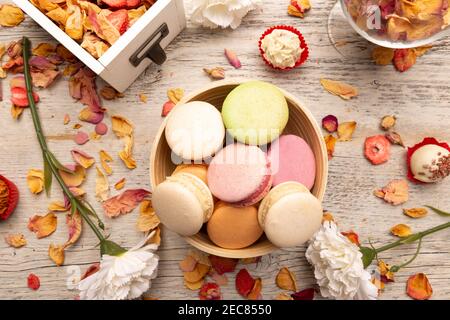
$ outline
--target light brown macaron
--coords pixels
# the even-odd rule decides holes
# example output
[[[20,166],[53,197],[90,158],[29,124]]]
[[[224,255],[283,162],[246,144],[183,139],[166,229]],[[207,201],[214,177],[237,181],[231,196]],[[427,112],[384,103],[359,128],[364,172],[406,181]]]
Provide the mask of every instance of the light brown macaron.
[[[181,164],[177,166],[172,174],[173,175],[177,173],[188,173],[193,175],[200,179],[206,184],[207,184],[207,174],[208,166],[205,164]]]
[[[258,222],[258,211],[255,206],[241,207],[234,207],[224,202],[220,201],[215,205],[215,209],[210,219],[207,224],[207,233],[212,242],[223,248],[230,249],[238,249],[248,247],[259,239],[263,233],[263,231]]]

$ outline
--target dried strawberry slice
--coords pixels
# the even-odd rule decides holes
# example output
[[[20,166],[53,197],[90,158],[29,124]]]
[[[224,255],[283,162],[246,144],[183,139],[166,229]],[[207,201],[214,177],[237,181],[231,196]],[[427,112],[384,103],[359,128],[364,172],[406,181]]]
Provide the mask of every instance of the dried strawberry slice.
[[[11,89],[11,97],[10,99],[13,104],[18,107],[27,107],[29,106],[27,94],[26,89],[21,87],[14,87],[12,88]],[[33,92],[34,101],[37,103],[39,100],[39,96],[35,93]]]
[[[199,292],[199,296],[200,300],[219,300],[221,299],[221,295],[220,288],[216,283],[210,283],[205,283],[201,288]]]
[[[390,148],[391,146],[389,140],[383,135],[377,135],[370,137],[366,138],[365,143],[365,155],[368,160],[372,162],[372,164],[377,165],[381,164],[389,160],[390,154]]]
[[[396,49],[394,52],[394,58],[393,62],[395,67],[398,71],[403,72],[407,70],[413,66],[416,62],[416,55],[413,49]]]
[[[411,181],[420,184],[421,184],[425,183],[414,178],[414,175],[411,170],[411,158],[415,151],[422,147],[426,145],[431,144],[437,145],[450,151],[450,147],[447,143],[443,142],[440,142],[436,139],[432,137],[427,137],[423,139],[423,141],[417,144],[412,147],[408,147],[407,154],[407,178]]]
[[[119,32],[121,35],[126,32],[127,28],[128,30],[129,22],[128,13],[126,9],[120,9],[108,15],[107,18],[111,23]]]
[[[40,281],[39,277],[34,274],[30,273],[27,279],[27,284],[29,288],[36,291],[37,290],[40,288]]]
[[[247,297],[253,288],[255,283],[255,279],[250,275],[246,269],[241,269],[237,274],[236,276],[235,283],[238,293],[244,297]]]
[[[0,220],[6,220],[14,211],[17,205],[19,198],[19,192],[15,184],[4,177],[4,176],[0,175],[0,184],[5,184],[7,189],[7,193],[3,192],[0,192]]]
[[[210,254],[209,259],[212,265],[212,268],[220,275],[221,275],[228,272],[233,272],[238,262],[238,260],[237,259],[227,258],[211,255]]]

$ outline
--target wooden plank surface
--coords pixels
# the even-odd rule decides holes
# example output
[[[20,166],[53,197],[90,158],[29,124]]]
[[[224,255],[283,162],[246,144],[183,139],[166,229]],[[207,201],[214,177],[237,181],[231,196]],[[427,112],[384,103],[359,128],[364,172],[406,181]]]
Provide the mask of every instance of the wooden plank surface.
[[[201,70],[205,67],[224,66],[229,78],[256,78],[271,82],[297,95],[312,112],[318,121],[327,114],[335,114],[341,121],[354,120],[359,124],[352,142],[337,143],[334,159],[330,162],[329,181],[323,207],[333,212],[342,230],[355,230],[366,245],[369,237],[377,247],[393,240],[388,231],[391,226],[401,222],[410,224],[417,231],[442,223],[447,219],[432,214],[421,220],[412,220],[402,214],[401,207],[389,206],[373,196],[372,191],[393,179],[405,177],[405,150],[394,146],[391,159],[386,165],[371,166],[363,155],[364,137],[379,133],[378,125],[381,116],[394,113],[398,118],[397,130],[402,134],[407,145],[412,145],[427,135],[450,141],[450,90],[449,40],[438,42],[409,72],[399,73],[391,66],[374,66],[365,50],[361,50],[350,58],[342,56],[330,42],[327,30],[327,18],[333,5],[332,1],[312,0],[313,8],[304,20],[286,16],[287,0],[265,0],[263,12],[250,14],[237,30],[206,30],[189,25],[167,49],[168,60],[163,66],[151,66],[127,91],[124,98],[103,104],[109,109],[105,121],[110,124],[110,115],[120,114],[133,121],[136,139],[134,153],[139,167],[131,172],[124,167],[117,155],[123,144],[110,132],[99,141],[92,141],[80,148],[98,158],[98,150],[105,149],[114,155],[114,174],[110,178],[111,186],[122,177],[127,177],[127,188],[138,187],[149,188],[149,154],[154,136],[162,120],[160,116],[161,108],[166,99],[166,90],[171,87],[182,87],[188,92],[209,83],[210,79]],[[4,98],[0,108],[0,173],[14,181],[21,191],[20,203],[14,214],[8,221],[0,223],[0,239],[12,232],[24,232],[29,244],[21,249],[10,248],[4,241],[0,241],[0,299],[72,299],[78,292],[69,286],[71,277],[99,259],[95,235],[86,227],[78,243],[67,251],[65,266],[57,267],[47,257],[48,244],[65,242],[67,235],[64,214],[58,214],[58,230],[50,237],[38,240],[27,228],[28,219],[35,214],[45,214],[50,200],[44,195],[31,195],[27,188],[26,175],[29,168],[42,168],[42,162],[29,111],[25,111],[19,121],[14,121],[11,116],[7,81],[2,80]],[[405,288],[406,279],[415,272],[426,272],[434,289],[433,299],[450,299],[450,248],[448,244],[449,229],[425,239],[421,255],[414,263],[400,272],[382,295],[381,299],[406,299]],[[53,87],[41,91],[40,113],[50,147],[62,162],[71,162],[70,150],[76,146],[70,137],[76,132],[72,127],[82,106],[69,97],[67,79],[60,79]],[[258,53],[257,40],[266,27],[279,24],[292,24],[302,31],[310,48],[310,58],[304,66],[291,72],[274,72],[265,66]],[[180,237],[164,229],[160,255],[159,277],[154,281],[150,295],[162,299],[196,299],[196,293],[185,289],[178,263],[190,248]],[[249,271],[263,279],[263,296],[268,300],[281,291],[275,286],[274,279],[279,268],[286,266],[295,273],[300,287],[305,289],[315,283],[312,272],[304,257],[305,246],[289,250],[280,250],[262,258],[261,264],[249,266]],[[450,210],[449,179],[443,183],[424,186],[410,185],[410,200],[403,207],[414,207],[429,204]],[[126,247],[134,245],[142,236],[135,228],[137,211],[113,220],[103,217],[113,240]],[[0,28],[0,42],[7,43],[23,35],[30,37],[34,44],[54,40],[29,19],[14,29]],[[350,101],[344,101],[325,92],[318,81],[323,77],[345,81],[360,88],[360,96]],[[390,263],[398,263],[408,258],[415,250],[414,246],[404,246],[381,255]],[[236,50],[244,66],[237,71],[228,65],[223,55],[224,47]],[[88,192],[88,198],[102,215],[101,206],[94,200],[95,170],[91,169],[84,187]],[[41,289],[35,292],[27,288],[26,276],[33,272],[41,278]],[[233,282],[234,277],[230,276],[230,284],[222,288],[225,299],[238,299]],[[51,199],[61,199],[61,193],[55,185]],[[63,115],[71,115],[71,125],[63,126]],[[141,92],[149,97],[147,104],[140,102],[138,96]],[[94,131],[90,124],[82,124],[87,132]]]

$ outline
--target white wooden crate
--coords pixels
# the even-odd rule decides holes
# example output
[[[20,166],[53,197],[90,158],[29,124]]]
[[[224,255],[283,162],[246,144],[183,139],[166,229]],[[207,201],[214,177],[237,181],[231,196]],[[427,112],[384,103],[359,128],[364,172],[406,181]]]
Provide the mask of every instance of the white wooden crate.
[[[165,58],[164,48],[182,31],[186,24],[185,12],[182,0],[159,0],[141,17],[98,59],[94,58],[75,41],[71,38],[43,13],[27,0],[13,0],[16,4],[44,29],[69,50],[82,62],[117,90],[123,92],[152,62],[160,64],[164,62]]]

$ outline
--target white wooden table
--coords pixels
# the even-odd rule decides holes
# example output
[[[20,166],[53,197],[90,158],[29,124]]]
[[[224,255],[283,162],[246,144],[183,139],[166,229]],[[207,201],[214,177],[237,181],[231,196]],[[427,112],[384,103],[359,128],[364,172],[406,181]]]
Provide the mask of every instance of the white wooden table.
[[[364,137],[379,133],[379,119],[386,114],[395,114],[398,118],[397,130],[402,134],[407,145],[412,145],[427,135],[450,141],[450,66],[448,62],[450,43],[448,39],[437,43],[409,72],[399,73],[391,66],[374,66],[363,49],[357,59],[344,59],[329,42],[326,20],[334,1],[312,0],[313,8],[304,20],[286,15],[287,0],[265,0],[263,13],[249,14],[239,29],[210,31],[189,25],[167,49],[168,61],[162,66],[152,66],[129,88],[124,98],[103,104],[108,108],[107,124],[112,114],[121,114],[135,123],[136,140],[134,153],[139,167],[131,172],[125,168],[116,155],[123,145],[111,132],[100,141],[92,141],[80,148],[98,158],[98,150],[105,149],[115,156],[111,186],[122,177],[127,177],[127,188],[138,187],[149,188],[149,154],[153,138],[162,120],[160,113],[169,87],[182,87],[188,92],[211,82],[201,69],[205,67],[224,66],[227,78],[243,77],[256,78],[271,82],[297,95],[312,112],[319,122],[326,114],[335,114],[341,121],[354,120],[359,123],[353,141],[337,144],[334,159],[330,162],[328,187],[323,206],[333,213],[343,231],[354,229],[366,245],[369,236],[376,246],[392,241],[388,229],[399,222],[408,223],[416,231],[445,222],[445,218],[432,214],[423,219],[413,220],[403,215],[400,207],[393,207],[372,196],[373,189],[383,186],[392,179],[405,177],[405,150],[395,146],[389,163],[373,167],[363,156]],[[58,214],[58,230],[50,237],[38,240],[27,228],[28,219],[35,214],[45,214],[50,200],[45,194],[33,195],[27,190],[26,175],[29,168],[42,168],[42,162],[29,111],[25,111],[18,122],[10,117],[9,88],[7,81],[2,81],[4,96],[0,109],[0,173],[17,183],[21,192],[20,203],[13,216],[0,224],[0,239],[12,232],[24,233],[29,243],[24,248],[14,249],[0,240],[0,299],[71,299],[78,293],[66,284],[70,272],[81,268],[81,272],[100,258],[95,236],[86,226],[80,241],[68,250],[64,267],[56,267],[47,255],[48,244],[64,242],[67,236],[64,214]],[[69,96],[67,79],[60,79],[54,86],[41,92],[40,112],[50,147],[62,162],[71,162],[70,150],[76,146],[71,138],[75,131],[72,127],[82,106]],[[428,275],[434,290],[433,298],[450,299],[450,262],[449,229],[424,239],[422,253],[414,263],[396,275],[396,282],[388,285],[381,299],[405,299],[405,280],[414,272],[423,272]],[[310,58],[304,66],[288,73],[270,71],[262,62],[257,49],[257,40],[265,28],[276,24],[289,24],[298,27],[303,33],[310,48]],[[163,243],[159,251],[161,259],[158,278],[154,281],[150,296],[162,299],[197,299],[197,293],[185,289],[178,264],[190,248],[180,237],[163,229]],[[249,266],[250,273],[263,278],[263,297],[270,300],[279,292],[274,279],[280,267],[287,266],[295,273],[300,287],[307,288],[314,284],[313,272],[304,257],[305,246],[289,250],[280,250],[264,258],[258,266]],[[425,186],[410,185],[410,201],[403,207],[414,207],[431,204],[450,211],[450,179],[441,184]],[[113,240],[126,247],[134,245],[142,236],[135,228],[137,211],[113,220],[103,217]],[[28,19],[15,29],[0,28],[0,41],[6,43],[23,35],[30,37],[34,44],[54,40],[33,22]],[[345,81],[360,88],[360,96],[350,101],[344,101],[325,92],[318,81],[323,77]],[[408,258],[415,250],[414,246],[406,246],[383,254],[382,258],[391,263],[398,263]],[[223,48],[235,49],[244,66],[237,71],[228,65],[223,55]],[[94,200],[95,169],[91,169],[84,187],[88,192],[88,198],[102,216],[101,206]],[[41,290],[33,291],[26,287],[28,273],[34,273],[41,278]],[[234,276],[230,276],[228,286],[222,288],[224,298],[239,299],[234,286]],[[61,199],[61,192],[55,185],[51,199]],[[71,115],[71,125],[63,126],[64,113]],[[142,92],[150,98],[147,103],[140,102],[138,96]],[[92,133],[92,125],[83,123],[84,129]]]

